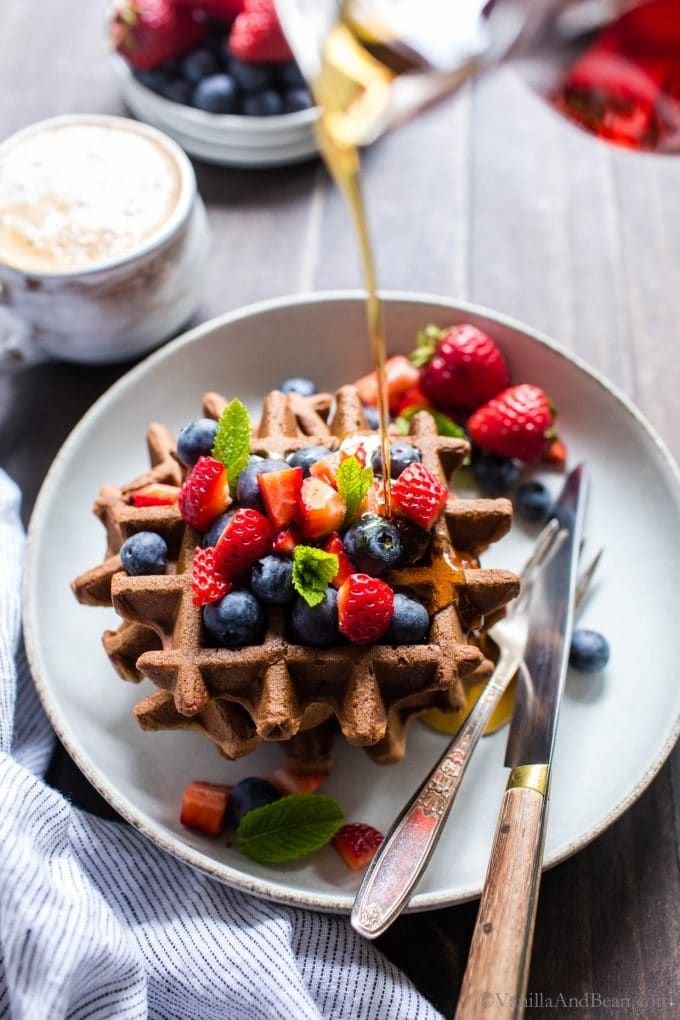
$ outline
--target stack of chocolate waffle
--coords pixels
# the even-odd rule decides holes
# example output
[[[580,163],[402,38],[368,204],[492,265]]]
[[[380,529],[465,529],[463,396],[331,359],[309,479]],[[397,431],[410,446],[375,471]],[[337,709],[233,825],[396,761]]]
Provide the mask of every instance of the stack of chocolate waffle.
[[[408,722],[427,707],[463,708],[466,683],[492,668],[479,647],[478,633],[495,619],[518,590],[518,578],[511,572],[479,568],[478,553],[508,532],[512,512],[508,500],[461,500],[452,495],[435,529],[430,553],[423,564],[393,573],[388,579],[394,589],[412,593],[427,605],[431,620],[428,642],[420,645],[339,645],[324,649],[302,646],[290,641],[283,610],[269,610],[267,632],[261,644],[237,649],[211,647],[202,624],[202,610],[193,604],[191,583],[192,557],[201,536],[183,521],[176,506],[135,507],[131,494],[152,482],[180,485],[185,471],[176,459],[174,438],[165,427],[155,424],[147,431],[151,469],[121,488],[103,487],[93,509],[107,530],[108,543],[105,562],[75,579],[72,589],[82,604],[112,605],[124,620],[118,630],[104,633],[104,647],[118,673],[126,680],[150,679],[158,688],[134,708],[143,730],[193,729],[209,737],[230,760],[249,753],[264,741],[279,741],[296,772],[315,773],[329,769],[333,740],[340,731],[350,743],[363,746],[373,760],[387,764],[403,757]],[[274,457],[313,444],[336,450],[343,438],[369,431],[356,389],[347,385],[336,393],[305,398],[273,391],[265,399],[261,419],[252,436],[251,452]],[[445,481],[461,465],[469,449],[463,440],[439,436],[431,415],[421,411],[412,420],[409,441],[420,451],[423,464]],[[119,551],[124,539],[141,530],[161,534],[169,548],[168,568],[164,575],[129,577],[122,568]],[[218,418],[227,401],[216,394],[207,394],[202,404],[205,416]]]

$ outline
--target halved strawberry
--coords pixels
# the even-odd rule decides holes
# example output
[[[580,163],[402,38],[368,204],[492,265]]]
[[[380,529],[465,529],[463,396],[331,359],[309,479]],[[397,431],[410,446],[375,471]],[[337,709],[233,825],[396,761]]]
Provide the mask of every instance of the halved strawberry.
[[[142,507],[170,505],[174,505],[178,500],[180,493],[180,487],[161,483],[151,483],[131,493],[132,504],[137,507]]]
[[[270,519],[277,529],[282,529],[291,523],[296,516],[298,503],[303,479],[303,469],[299,467],[287,467],[279,471],[266,472],[259,475],[258,481],[265,508]]]
[[[255,509],[242,508],[237,510],[227,524],[214,548],[214,561],[217,572],[227,580],[235,581],[242,577],[258,559],[264,556],[270,551],[273,535],[273,529],[269,520]]]
[[[218,836],[222,833],[224,826],[226,811],[232,787],[223,785],[196,781],[189,784],[183,792],[180,820],[183,825],[212,836]]]
[[[337,599],[339,630],[352,642],[358,644],[372,644],[378,641],[385,633],[392,619],[394,603],[394,594],[389,585],[379,579],[363,573],[352,573],[339,589]]]
[[[286,767],[282,767],[269,776],[268,780],[285,795],[300,793],[313,793],[328,777],[328,773],[323,773],[307,775],[298,775]]]
[[[301,541],[301,537],[297,528],[294,524],[278,533],[274,538],[272,544],[272,548],[273,552],[281,554],[292,554],[295,548]]]
[[[232,583],[224,579],[216,570],[215,566],[214,547],[204,548],[197,547],[194,551],[192,566],[192,580],[193,604],[197,606],[202,606],[219,600],[232,589]]]
[[[205,531],[215,519],[226,510],[230,502],[228,481],[226,468],[221,462],[211,457],[201,457],[186,478],[179,495],[179,509],[184,520],[200,531]]]
[[[318,478],[310,476],[303,481],[300,497],[299,508],[299,520],[302,536],[308,540],[314,540],[322,538],[340,527],[346,514],[346,507],[344,502],[332,486]]]
[[[390,408],[396,404],[403,393],[419,383],[419,371],[404,355],[397,355],[387,359],[385,366],[385,371]],[[363,403],[373,406],[378,406],[378,385],[376,372],[374,371],[357,380],[354,384]]]
[[[448,489],[429,469],[419,462],[415,462],[408,465],[393,484],[391,490],[392,503],[403,515],[427,530],[433,527],[445,507],[448,496]]]
[[[330,583],[335,587],[340,588],[355,569],[350,559],[345,550],[343,542],[339,534],[335,531],[324,545],[324,550],[337,556],[339,565],[338,571]]]
[[[350,823],[341,827],[332,839],[332,845],[349,868],[353,870],[358,870],[364,867],[372,860],[384,838],[380,831],[365,823]]]

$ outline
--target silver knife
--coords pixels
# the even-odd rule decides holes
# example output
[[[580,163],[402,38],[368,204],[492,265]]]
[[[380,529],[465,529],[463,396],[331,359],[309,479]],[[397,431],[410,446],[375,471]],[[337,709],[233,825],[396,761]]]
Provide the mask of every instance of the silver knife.
[[[561,698],[566,674],[573,618],[578,557],[582,534],[587,485],[585,466],[579,465],[569,476],[553,513],[567,537],[535,583],[530,609],[529,636],[525,651],[525,682],[517,697],[508,740],[505,763],[511,770],[501,806],[483,890],[455,1020],[517,1018],[523,1015],[542,863],[553,751]]]

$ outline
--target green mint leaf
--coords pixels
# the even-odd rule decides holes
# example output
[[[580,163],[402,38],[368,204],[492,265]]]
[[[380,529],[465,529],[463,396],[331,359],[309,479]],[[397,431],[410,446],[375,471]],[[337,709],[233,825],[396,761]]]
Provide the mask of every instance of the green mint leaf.
[[[329,585],[339,568],[339,561],[337,556],[315,547],[299,545],[294,548],[292,582],[295,589],[307,603],[311,607],[318,605],[323,599]]]
[[[218,426],[212,453],[215,458],[225,464],[230,488],[234,493],[236,484],[240,475],[248,461],[250,453],[250,434],[251,430],[249,414],[244,404],[237,399],[233,399],[225,408],[218,422]]]
[[[280,863],[308,855],[326,845],[341,826],[344,820],[342,809],[336,801],[328,796],[310,793],[291,795],[250,811],[244,816],[235,834],[236,841],[240,849],[258,863],[267,865]]]
[[[337,474],[337,489],[339,494],[346,506],[345,523],[349,523],[353,520],[362,501],[373,483],[373,471],[370,466],[363,468],[357,457],[351,455],[341,463]]]
[[[409,355],[409,360],[417,367],[421,367],[429,362],[435,351],[438,342],[441,338],[444,332],[437,326],[430,324],[418,332],[416,338],[416,347],[413,352]]]

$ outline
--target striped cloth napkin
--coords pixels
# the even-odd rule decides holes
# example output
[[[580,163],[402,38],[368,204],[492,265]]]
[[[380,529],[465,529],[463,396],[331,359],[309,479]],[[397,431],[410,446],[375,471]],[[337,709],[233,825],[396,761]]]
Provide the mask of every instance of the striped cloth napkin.
[[[20,595],[24,537],[18,514],[21,494],[7,476],[0,470],[0,830],[0,1016],[20,1020],[155,1018],[186,1020],[305,1020],[314,1018],[390,1020],[435,1020],[439,1015],[396,968],[354,933],[344,918],[291,909],[246,896],[213,881],[164,854],[128,825],[99,819],[77,809],[42,780],[54,746],[54,735],[37,697],[21,642]]]

